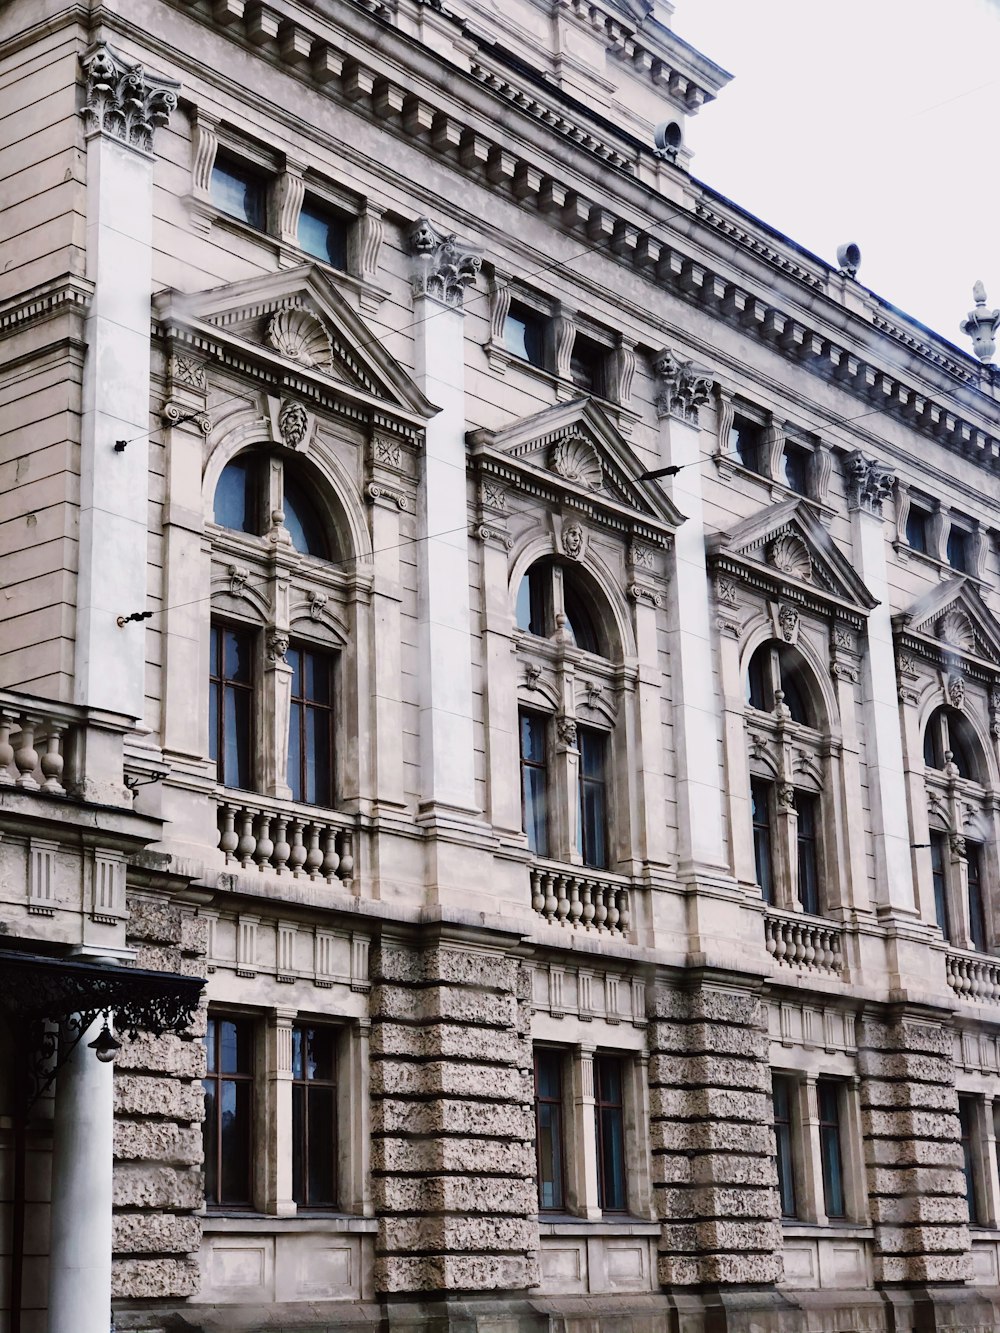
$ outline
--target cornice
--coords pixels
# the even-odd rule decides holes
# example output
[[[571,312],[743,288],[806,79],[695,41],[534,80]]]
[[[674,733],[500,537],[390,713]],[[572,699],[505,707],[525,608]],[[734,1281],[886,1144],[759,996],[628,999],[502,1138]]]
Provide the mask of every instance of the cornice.
[[[72,274],[66,274],[30,289],[0,304],[0,335],[7,336],[53,316],[65,313],[74,313],[84,318],[87,314],[94,291],[94,282]]]

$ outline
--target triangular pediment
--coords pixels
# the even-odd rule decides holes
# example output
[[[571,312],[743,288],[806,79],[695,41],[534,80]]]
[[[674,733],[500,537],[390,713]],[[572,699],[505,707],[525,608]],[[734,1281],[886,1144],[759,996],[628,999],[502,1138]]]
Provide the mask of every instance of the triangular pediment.
[[[556,405],[494,432],[483,429],[470,433],[469,442],[473,455],[501,458],[524,474],[544,478],[550,488],[573,493],[592,504],[626,511],[674,530],[685,519],[656,482],[640,483],[637,479],[647,470],[607,414],[588,397]]]
[[[310,377],[315,377],[336,393],[413,418],[427,419],[437,411],[319,266],[308,264],[191,294],[167,291],[154,296],[154,314],[168,331],[185,330],[204,341],[226,343],[254,349],[259,356]]]
[[[801,596],[834,602],[866,614],[878,603],[849,561],[839,549],[808,503],[800,498],[793,498],[759,511],[727,532],[718,534],[708,542],[709,562],[746,575],[757,584],[796,590]]]
[[[987,606],[974,582],[965,576],[957,575],[937,585],[917,601],[908,611],[893,617],[896,633],[948,657],[958,655],[1000,667],[1000,623]]]

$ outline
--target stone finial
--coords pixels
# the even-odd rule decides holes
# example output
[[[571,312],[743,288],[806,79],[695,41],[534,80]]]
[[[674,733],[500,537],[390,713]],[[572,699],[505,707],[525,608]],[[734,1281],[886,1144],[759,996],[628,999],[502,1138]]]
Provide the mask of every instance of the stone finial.
[[[100,42],[81,58],[85,78],[86,96],[81,112],[89,130],[104,133],[148,154],[152,153],[155,129],[167,124],[171,113],[177,106],[178,82],[147,74],[142,64],[130,65],[105,42]]]
[[[411,229],[408,240],[408,247],[413,260],[411,277],[414,296],[430,295],[447,305],[461,310],[463,305],[465,288],[475,283],[482,266],[482,255],[478,248],[459,242],[454,233],[443,237],[426,218],[420,218]]]
[[[972,289],[975,306],[960,325],[960,330],[972,339],[974,351],[977,358],[984,363],[991,361],[996,349],[995,335],[1000,324],[1000,309],[987,309],[985,287],[981,281],[977,281]]]
[[[881,517],[884,501],[891,495],[895,481],[895,476],[891,469],[877,460],[867,458],[859,451],[855,451],[845,460],[845,476],[847,484],[849,510],[860,509]]]
[[[654,356],[652,364],[658,383],[656,402],[658,413],[662,416],[673,415],[689,423],[697,423],[699,408],[709,400],[714,382],[712,373],[708,368],[693,361],[682,360],[672,350],[665,348]]]

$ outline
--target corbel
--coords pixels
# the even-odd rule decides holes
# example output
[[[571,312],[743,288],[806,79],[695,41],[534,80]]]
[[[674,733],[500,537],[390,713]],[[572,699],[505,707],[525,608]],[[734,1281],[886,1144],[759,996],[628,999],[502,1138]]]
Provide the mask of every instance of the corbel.
[[[505,326],[511,303],[511,293],[509,275],[494,268],[489,284],[488,292],[489,304],[489,337],[484,349],[491,368],[502,375],[512,359],[504,340]]]

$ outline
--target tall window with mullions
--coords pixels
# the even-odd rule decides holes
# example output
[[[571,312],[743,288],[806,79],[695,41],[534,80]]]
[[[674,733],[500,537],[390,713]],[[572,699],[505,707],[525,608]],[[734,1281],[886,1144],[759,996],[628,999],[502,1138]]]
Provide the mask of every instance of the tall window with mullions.
[[[932,831],[930,835],[930,846],[933,888],[936,919],[945,940],[950,942],[951,936],[950,916],[948,902],[946,870],[947,852],[947,835]]]
[[[846,1210],[841,1133],[841,1084],[834,1080],[821,1078],[817,1080],[820,1144],[825,1214],[831,1218],[844,1218]]]
[[[983,849],[981,845],[970,841],[966,843],[967,862],[968,896],[970,936],[974,949],[984,953],[987,948],[987,937],[985,908],[982,885]]]
[[[538,1206],[541,1211],[562,1211],[565,1207],[564,1184],[562,1073],[563,1056],[558,1050],[541,1048],[534,1051],[535,1115]]]
[[[798,895],[804,912],[817,916],[821,909],[820,903],[817,846],[818,799],[814,794],[796,791],[795,800],[797,815],[797,851]]]
[[[794,1175],[792,1136],[793,1132],[792,1111],[795,1085],[793,1080],[787,1075],[774,1074],[772,1080],[772,1093],[773,1115],[776,1144],[778,1186],[782,1218],[795,1218],[797,1214]]]
[[[288,781],[294,800],[327,807],[333,805],[334,763],[334,681],[333,660],[329,654],[292,644],[285,657],[292,670],[288,765]]]
[[[578,727],[577,739],[579,754],[579,780],[578,846],[584,865],[605,870],[608,866],[607,825],[607,790],[606,767],[607,738],[604,733],[590,728]]]
[[[598,1178],[598,1204],[604,1212],[625,1212],[627,1207],[624,1123],[624,1085],[623,1062],[619,1057],[596,1056],[593,1063],[594,1071]]]
[[[547,720],[544,715],[522,711],[519,716],[523,824],[530,850],[540,856],[548,856],[547,788],[548,784],[547,751]]]
[[[293,1171],[293,1199],[302,1207],[332,1208],[337,1204],[336,1142],[337,1136],[336,1098],[336,1030],[329,1027],[296,1024],[292,1032],[292,1093],[293,1115],[292,1151]]]
[[[206,1203],[210,1206],[251,1207],[253,1202],[253,1107],[254,1077],[253,1027],[251,1020],[209,1015],[205,1037],[206,1073],[203,1083],[205,1098],[205,1116],[203,1127]]]
[[[771,783],[754,778],[751,782],[751,799],[754,854],[757,882],[761,889],[764,902],[769,904],[774,902],[774,893],[770,801]]]
[[[209,709],[210,757],[216,762],[218,780],[223,786],[248,790],[253,786],[254,714],[254,638],[251,632],[214,623],[211,628]]]

